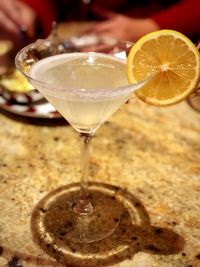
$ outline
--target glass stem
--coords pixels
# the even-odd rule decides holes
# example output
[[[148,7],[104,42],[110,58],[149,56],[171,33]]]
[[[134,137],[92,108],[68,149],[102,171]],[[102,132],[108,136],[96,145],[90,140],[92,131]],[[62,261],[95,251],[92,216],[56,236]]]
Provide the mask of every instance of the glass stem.
[[[92,134],[86,133],[79,134],[83,140],[82,154],[81,159],[82,169],[81,178],[80,191],[79,198],[76,203],[74,209],[74,211],[80,215],[89,215],[93,213],[93,207],[91,201],[90,203],[88,184],[88,174],[89,168],[90,148],[90,143],[92,136]]]

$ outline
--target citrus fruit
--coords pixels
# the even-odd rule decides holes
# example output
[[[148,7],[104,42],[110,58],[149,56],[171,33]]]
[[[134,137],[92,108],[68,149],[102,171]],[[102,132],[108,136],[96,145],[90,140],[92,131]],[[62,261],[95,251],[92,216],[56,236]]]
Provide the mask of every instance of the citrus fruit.
[[[130,84],[152,77],[143,87],[135,92],[136,96],[145,102],[154,105],[167,105],[176,103],[184,99],[194,91],[200,79],[200,57],[198,49],[195,46],[185,35],[173,30],[159,30],[161,31],[152,32],[139,39],[131,48],[127,60],[126,71],[127,79]]]
[[[27,80],[18,70],[14,70],[9,73],[7,73],[1,76],[0,82],[0,86],[1,86],[5,89],[9,91],[21,93],[26,93],[29,91],[34,89],[33,87]]]

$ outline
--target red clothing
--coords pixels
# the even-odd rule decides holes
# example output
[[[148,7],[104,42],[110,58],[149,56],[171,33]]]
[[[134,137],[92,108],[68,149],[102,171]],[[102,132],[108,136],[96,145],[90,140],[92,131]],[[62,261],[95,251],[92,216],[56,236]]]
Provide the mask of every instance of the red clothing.
[[[35,9],[38,15],[38,18],[43,28],[44,35],[46,36],[49,34],[53,20],[59,21],[70,20],[103,20],[105,11],[110,11],[127,15],[131,17],[140,18],[152,18],[161,28],[172,29],[179,31],[191,38],[199,38],[200,34],[200,0],[181,0],[177,1],[171,0],[165,1],[153,0],[155,1],[145,0],[134,1],[132,0],[94,0],[87,4],[83,4],[84,0],[41,0],[22,0]]]

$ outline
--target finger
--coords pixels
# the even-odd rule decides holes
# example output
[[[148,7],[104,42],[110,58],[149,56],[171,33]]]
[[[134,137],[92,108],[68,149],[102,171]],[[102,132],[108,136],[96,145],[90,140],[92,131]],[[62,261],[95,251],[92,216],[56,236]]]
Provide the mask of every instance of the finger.
[[[8,1],[5,1],[2,9],[3,11],[7,16],[8,17],[16,24],[19,26],[22,24],[23,24],[22,18],[20,13],[16,5],[16,2],[11,0],[6,0]]]
[[[111,31],[113,28],[113,21],[111,20],[109,20],[104,22],[98,23],[91,28],[92,30],[93,31],[97,33]]]
[[[19,12],[22,16],[23,20],[23,25],[20,26],[21,30],[24,34],[22,36],[26,38],[31,39],[33,38],[35,34],[36,14],[34,10],[23,3],[17,1],[16,3],[17,9],[18,7]]]
[[[2,35],[9,36],[7,37],[15,38],[19,37],[20,33],[19,27],[11,20],[10,20],[4,12],[0,11],[0,22],[1,28],[3,28],[4,29],[2,33],[0,34]]]
[[[124,37],[123,37],[121,33],[118,31],[105,31],[107,32],[102,32],[96,33],[99,38],[108,38],[109,41],[109,39],[112,40],[125,41],[128,39]]]
[[[35,13],[32,9],[25,5],[23,4],[25,3],[19,2],[17,0],[16,4],[16,8],[17,8],[19,13],[21,16],[24,23],[28,27],[30,27],[34,22],[36,17]]]
[[[97,52],[106,53],[110,53],[114,50],[115,46],[115,44],[96,44],[98,45],[93,45],[82,49],[81,51],[84,52]]]

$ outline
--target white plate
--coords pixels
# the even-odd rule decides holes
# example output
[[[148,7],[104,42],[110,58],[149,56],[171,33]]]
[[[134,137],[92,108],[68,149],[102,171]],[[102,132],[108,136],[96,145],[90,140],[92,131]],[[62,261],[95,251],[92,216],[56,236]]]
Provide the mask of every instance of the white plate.
[[[61,116],[50,103],[47,103],[44,99],[44,102],[40,102],[32,103],[31,105],[27,105],[13,104],[2,97],[1,93],[0,96],[0,108],[4,110],[12,113],[18,115],[34,118],[45,118],[50,119],[61,118]]]

